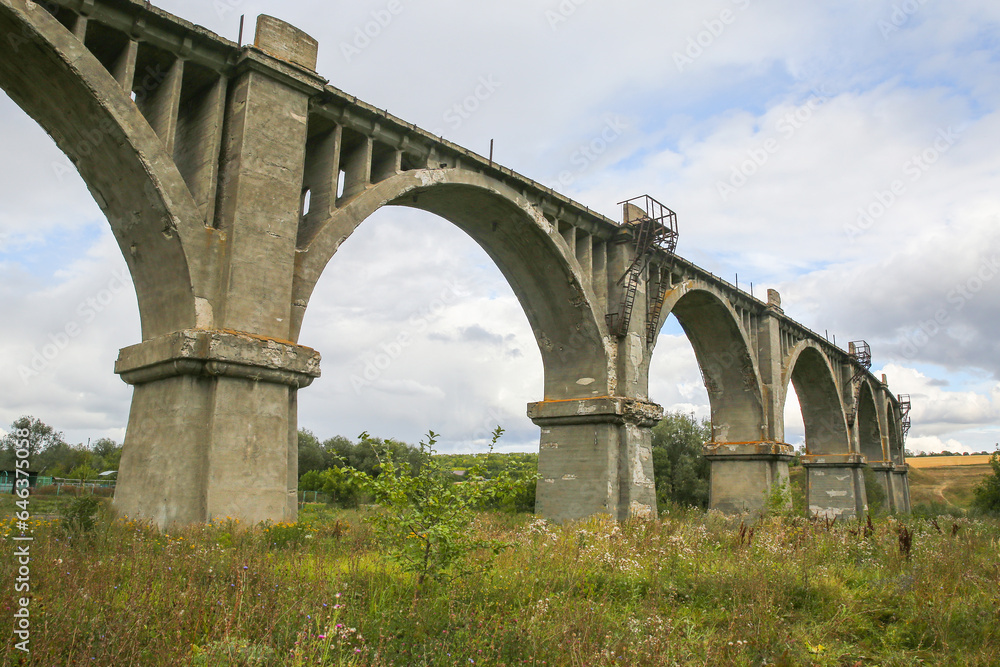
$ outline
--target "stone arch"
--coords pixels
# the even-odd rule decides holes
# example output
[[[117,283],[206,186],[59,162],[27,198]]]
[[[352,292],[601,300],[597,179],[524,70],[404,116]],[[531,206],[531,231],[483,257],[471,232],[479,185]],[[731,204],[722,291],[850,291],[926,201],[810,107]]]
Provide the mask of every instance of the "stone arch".
[[[504,184],[477,173],[460,169],[404,171],[365,190],[336,211],[298,251],[293,292],[292,338],[297,339],[308,302],[323,270],[341,245],[366,218],[383,206],[406,206],[428,211],[448,220],[473,238],[496,263],[522,305],[537,340],[544,366],[545,401],[615,395],[614,347],[596,307],[597,301],[571,250],[549,222],[524,198]]]
[[[889,450],[887,459],[895,464],[905,464],[904,447],[900,427],[900,420],[898,407],[890,398],[886,402],[887,428],[887,439]]]
[[[18,0],[0,0],[0,33],[4,55],[0,59],[0,88],[48,133],[76,167],[109,222],[130,271],[138,301],[144,340],[196,325],[195,293],[183,243],[199,230],[199,211],[171,157],[137,108],[106,69],[80,41],[39,4]]]
[[[658,331],[672,312],[679,322],[694,350],[710,400],[712,420],[712,441],[718,443],[758,442],[764,439],[765,429],[760,374],[749,340],[728,300],[706,285],[693,286],[687,285],[669,293],[664,303]]]
[[[793,348],[783,365],[781,408],[783,410],[790,382],[794,388],[799,400],[805,429],[806,451],[808,455],[836,454],[849,454],[851,449],[844,408],[832,366],[820,347],[811,341],[802,341]]]
[[[865,456],[869,464],[888,460],[888,456],[883,450],[881,429],[878,417],[878,413],[873,391],[870,383],[867,379],[862,381],[857,399],[858,403],[858,409],[856,422],[857,430],[857,444],[859,453]]]

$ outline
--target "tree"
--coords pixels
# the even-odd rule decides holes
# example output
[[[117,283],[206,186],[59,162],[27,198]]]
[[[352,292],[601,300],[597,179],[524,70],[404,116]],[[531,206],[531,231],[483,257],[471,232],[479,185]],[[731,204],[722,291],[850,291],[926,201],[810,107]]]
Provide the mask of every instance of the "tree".
[[[974,488],[974,496],[973,507],[985,513],[993,515],[1000,516],[1000,452],[994,452],[990,459],[990,464],[994,473],[982,479]]]
[[[96,458],[95,463],[100,464],[96,466],[101,472],[113,470],[115,471],[119,470],[122,453],[122,446],[115,441],[109,438],[101,438],[94,443],[93,447],[93,451]]]
[[[323,448],[319,441],[311,431],[301,428],[298,432],[298,474],[300,479],[305,474],[312,471],[321,471],[327,468],[325,453]]]
[[[702,447],[711,437],[711,426],[707,420],[698,421],[694,414],[667,413],[663,420],[653,429],[652,452],[657,501],[662,507],[671,503],[707,507],[709,498],[710,463],[703,455]]]
[[[29,469],[38,470],[39,455],[53,448],[67,446],[61,433],[33,416],[22,416],[11,423],[10,432],[0,440],[2,451],[0,455],[0,468],[7,469],[12,469],[16,460],[15,452],[21,445],[28,450]]]

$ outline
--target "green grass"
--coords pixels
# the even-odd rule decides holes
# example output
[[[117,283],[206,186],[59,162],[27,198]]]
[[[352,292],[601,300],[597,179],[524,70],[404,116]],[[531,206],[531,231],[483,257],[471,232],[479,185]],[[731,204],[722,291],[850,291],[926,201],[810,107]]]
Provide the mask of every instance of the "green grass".
[[[868,535],[861,524],[829,525],[800,518],[739,519],[689,510],[665,515],[659,521],[615,523],[597,518],[560,528],[526,516],[481,515],[476,531],[512,543],[488,568],[449,584],[430,584],[417,596],[414,580],[387,563],[362,513],[307,506],[299,524],[249,528],[230,522],[163,533],[142,524],[102,516],[91,534],[71,534],[52,521],[36,522],[32,547],[31,664],[43,665],[470,665],[868,665],[995,665],[1000,663],[1000,525],[995,521],[939,519],[938,528],[924,519],[878,519]],[[0,557],[0,582],[13,582],[16,575],[8,519],[3,530],[5,554]],[[914,533],[909,560],[900,550],[899,531],[904,524]],[[10,614],[15,602],[12,586],[4,584],[0,604]],[[2,664],[23,664],[9,641]]]
[[[76,498],[69,494],[57,496],[53,495],[32,495],[30,499],[30,514],[35,517],[51,517],[58,516],[61,508],[66,506]],[[0,516],[9,516],[18,510],[15,504],[17,498],[10,494],[0,494]]]
[[[974,498],[973,487],[992,472],[992,468],[987,464],[982,465],[957,465],[940,467],[920,468],[910,467],[909,472],[911,501],[914,505],[923,504],[937,504],[953,509],[970,509]]]

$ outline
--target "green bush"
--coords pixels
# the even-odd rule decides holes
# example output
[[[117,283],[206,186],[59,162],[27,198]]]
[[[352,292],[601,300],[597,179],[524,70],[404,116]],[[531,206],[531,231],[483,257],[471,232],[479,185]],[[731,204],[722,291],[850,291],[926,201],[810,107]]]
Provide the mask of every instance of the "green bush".
[[[102,500],[98,497],[91,495],[78,497],[60,509],[62,524],[68,531],[86,533],[92,531],[96,525],[97,515],[102,505]]]
[[[428,577],[438,580],[452,579],[467,572],[462,562],[471,552],[483,550],[496,554],[507,545],[494,540],[477,538],[471,528],[480,507],[494,503],[513,494],[516,481],[509,472],[502,470],[491,478],[486,478],[486,468],[494,447],[504,430],[497,426],[487,455],[476,458],[476,462],[467,472],[466,481],[456,482],[453,474],[433,455],[437,434],[429,431],[426,442],[420,442],[421,461],[419,467],[397,462],[391,448],[372,446],[377,455],[381,472],[377,477],[357,470],[346,469],[349,478],[372,497],[381,510],[370,519],[389,557],[417,577],[416,585],[419,591]],[[362,433],[361,442],[370,442],[368,434]]]
[[[1000,452],[995,452],[990,459],[990,464],[993,470],[993,474],[986,477],[978,483],[974,489],[974,496],[973,506],[976,510],[989,515],[1000,516]]]

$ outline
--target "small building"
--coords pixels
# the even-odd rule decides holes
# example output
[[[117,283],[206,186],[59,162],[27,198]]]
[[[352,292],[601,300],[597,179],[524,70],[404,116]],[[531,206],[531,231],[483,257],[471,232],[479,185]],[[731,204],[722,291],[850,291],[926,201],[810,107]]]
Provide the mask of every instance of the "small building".
[[[18,474],[16,470],[0,470],[0,493],[13,493],[15,489],[15,483]],[[27,471],[28,487],[30,488],[47,485],[52,483],[52,477],[40,476],[38,471]],[[24,471],[21,471],[21,477],[24,478]]]

